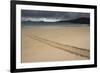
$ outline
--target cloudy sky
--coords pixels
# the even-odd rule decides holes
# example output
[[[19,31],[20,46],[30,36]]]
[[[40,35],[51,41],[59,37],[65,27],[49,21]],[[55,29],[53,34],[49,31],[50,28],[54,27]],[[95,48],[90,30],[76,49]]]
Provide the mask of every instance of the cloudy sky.
[[[63,12],[49,11],[45,11],[31,10],[21,10],[21,20],[24,21],[32,21],[37,22],[38,21],[51,22],[64,21],[66,21],[79,18],[81,17],[88,18],[90,17],[89,13],[84,13],[70,12]]]

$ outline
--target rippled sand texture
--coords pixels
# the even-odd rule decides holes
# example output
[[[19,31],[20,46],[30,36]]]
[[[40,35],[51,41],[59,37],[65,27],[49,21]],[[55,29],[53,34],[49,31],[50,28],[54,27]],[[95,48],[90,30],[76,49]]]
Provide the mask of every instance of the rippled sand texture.
[[[55,26],[57,27],[51,26],[25,26],[23,27],[22,28],[22,57],[21,55],[22,59],[22,63],[33,62],[40,62],[55,61],[59,61],[76,60],[84,60],[89,59],[90,43],[90,30],[89,26],[72,27],[67,27]]]

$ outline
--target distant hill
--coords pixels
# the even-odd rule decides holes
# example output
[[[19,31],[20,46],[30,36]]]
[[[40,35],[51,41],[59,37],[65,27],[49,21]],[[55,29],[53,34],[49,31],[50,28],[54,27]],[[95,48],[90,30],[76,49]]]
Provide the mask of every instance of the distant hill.
[[[70,20],[66,22],[75,23],[86,24],[90,24],[90,19],[88,18],[77,18],[79,19]]]

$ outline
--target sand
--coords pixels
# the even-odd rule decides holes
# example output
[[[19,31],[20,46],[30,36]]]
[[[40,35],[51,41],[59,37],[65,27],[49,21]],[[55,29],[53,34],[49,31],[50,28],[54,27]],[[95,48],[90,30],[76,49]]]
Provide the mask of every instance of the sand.
[[[45,43],[47,41],[42,41],[37,39],[36,40],[34,36],[38,36],[37,37],[52,41],[65,45],[68,45],[84,49],[89,50],[90,50],[90,30],[89,26],[73,27],[62,27],[47,26],[41,27],[35,26],[26,26],[22,27],[22,57],[21,55],[22,59],[22,63],[31,62],[40,62],[57,61],[65,61],[69,60],[67,61],[76,60],[85,60],[90,58],[83,57],[74,53],[68,52],[70,51],[65,51],[56,47],[52,46],[52,44],[54,45],[56,44],[51,43],[51,45],[49,45]],[[70,50],[71,50],[71,47],[67,47],[69,46],[65,47],[65,49]],[[48,41],[47,43],[49,43]],[[60,47],[62,47],[61,45]],[[76,51],[78,51],[77,49]],[[89,53],[88,54],[89,56]]]

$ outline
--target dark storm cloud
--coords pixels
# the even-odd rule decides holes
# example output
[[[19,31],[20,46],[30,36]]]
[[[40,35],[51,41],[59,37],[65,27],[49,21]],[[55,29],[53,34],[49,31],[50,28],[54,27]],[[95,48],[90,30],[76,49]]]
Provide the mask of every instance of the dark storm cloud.
[[[71,18],[84,17],[89,17],[89,13],[84,13],[70,12],[63,12],[49,11],[42,11],[28,10],[22,10],[22,17],[45,17],[49,18],[50,16],[50,18],[54,17],[58,18],[56,17],[61,18]]]
[[[65,21],[76,19],[81,18],[89,18],[90,16],[90,14],[89,13],[85,13],[71,12],[65,12],[51,11],[46,11],[32,10],[21,10],[21,20],[24,21],[30,21],[41,22],[39,21],[48,22],[52,22]],[[83,21],[83,20],[84,19],[80,20]],[[85,19],[85,21],[86,21],[86,20]]]

